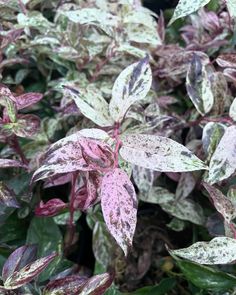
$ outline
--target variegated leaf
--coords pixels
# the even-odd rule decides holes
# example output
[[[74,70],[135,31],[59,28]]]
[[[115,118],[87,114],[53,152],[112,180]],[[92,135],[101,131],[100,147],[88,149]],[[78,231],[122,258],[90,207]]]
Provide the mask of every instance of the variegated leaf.
[[[108,273],[106,273],[102,274],[96,275],[90,278],[83,286],[80,293],[78,294],[83,295],[100,295],[104,294],[107,289],[109,288],[113,281],[114,277],[114,276]]]
[[[67,204],[66,204],[60,199],[55,198],[48,201],[44,204],[42,200],[36,208],[35,211],[35,215],[38,216],[45,216],[49,217],[50,216],[54,216],[61,212],[61,211],[67,207]]]
[[[230,199],[225,196],[221,191],[214,187],[206,183],[203,183],[203,185],[210,195],[210,196],[213,201],[215,207],[218,212],[221,213],[227,223],[230,223],[236,216],[236,210],[233,204]]]
[[[214,102],[214,98],[209,77],[205,67],[202,63],[200,58],[199,56],[195,54],[190,65],[187,73],[186,82],[186,86],[188,94],[191,100],[198,111],[201,115],[204,115],[210,111],[213,106]]]
[[[181,200],[180,201],[176,200],[175,195],[167,190],[167,189],[160,187],[153,187],[147,196],[139,196],[142,201],[155,204],[159,204],[164,211],[173,216],[182,220],[187,220],[191,222],[199,225],[203,225],[205,221],[205,220],[202,208],[196,203],[191,200],[187,199]]]
[[[13,274],[7,278],[7,279],[4,283],[4,287],[9,290],[16,289],[26,284],[32,280],[42,272],[48,265],[57,255],[58,254],[51,254],[51,255],[41,258],[33,262],[28,264],[18,271],[13,272]]]
[[[187,148],[171,139],[155,135],[135,134],[131,134],[122,137],[122,146],[120,150],[120,155],[127,161],[131,163],[145,168],[154,170],[162,172],[184,172],[205,169],[208,167],[189,150]]]
[[[179,2],[170,21],[169,25],[179,18],[184,17],[191,14],[196,11],[210,2],[210,0],[196,0],[194,1],[190,0],[179,0]]]
[[[6,168],[13,167],[11,168],[16,167],[21,167],[26,168],[26,165],[21,162],[17,160],[9,159],[0,159],[0,168]]]
[[[210,79],[211,87],[214,99],[214,103],[210,113],[213,115],[221,115],[223,114],[225,109],[225,105],[227,101],[228,85],[225,77],[223,73],[219,72],[215,72],[210,75]]]
[[[149,65],[149,59],[150,58],[146,57],[137,63],[135,63],[129,66],[124,70],[120,74],[116,80],[113,87],[112,92],[112,98],[110,102],[109,107],[110,113],[112,117],[116,122],[120,122],[124,117],[130,106],[137,101],[144,99],[150,89],[152,81],[152,76],[151,69]]]
[[[230,107],[229,111],[229,115],[235,122],[236,120],[236,99],[235,97]]]
[[[180,179],[177,186],[175,196],[176,194],[176,199],[180,200],[184,199],[190,195],[190,194],[193,190],[195,186],[197,181],[197,177],[192,174],[194,173],[188,172],[181,174]]]
[[[212,157],[211,158],[209,166],[209,173],[207,181],[208,182],[212,184],[228,178],[229,177],[235,172],[236,168],[236,126],[231,126],[226,129],[226,130],[217,147]]]
[[[125,172],[118,168],[117,168],[105,174],[102,180],[101,191],[101,203],[104,219],[108,228],[110,232],[124,252],[127,256],[128,250],[132,245],[132,242],[136,224],[137,216],[137,203],[135,191],[133,185],[130,180],[128,176]]]
[[[213,122],[209,122],[204,126],[202,136],[202,146],[205,154],[207,158],[207,160],[210,160],[211,157],[219,143],[225,131],[226,127],[226,126],[220,123]]]
[[[3,205],[8,207],[19,208],[20,206],[17,200],[16,201],[16,196],[13,190],[11,189],[5,184],[1,181],[0,182],[0,205]]]
[[[226,2],[229,13],[231,17],[231,18],[235,19],[236,17],[236,0],[228,0],[224,1]]]
[[[18,272],[24,267],[28,264],[34,262],[32,261],[36,260],[37,248],[35,245],[27,245],[16,249],[8,258],[5,263],[2,270],[2,275],[3,281],[7,281],[8,277],[12,276],[14,272]]]
[[[171,251],[173,254],[192,261],[202,264],[226,264],[235,262],[236,258],[236,240],[231,238],[225,237],[217,237],[208,242],[198,242],[194,244],[187,248],[180,249]]]
[[[114,123],[109,114],[109,108],[108,104],[104,98],[102,96],[99,89],[96,88],[91,85],[90,85],[85,89],[76,89],[68,86],[64,86],[64,87],[69,94],[73,99],[83,115],[85,116],[101,127],[112,126],[113,124]]]
[[[234,53],[225,53],[227,54],[222,54],[218,56],[216,60],[217,63],[220,67],[229,68],[227,67],[232,68],[236,68],[236,54]]]

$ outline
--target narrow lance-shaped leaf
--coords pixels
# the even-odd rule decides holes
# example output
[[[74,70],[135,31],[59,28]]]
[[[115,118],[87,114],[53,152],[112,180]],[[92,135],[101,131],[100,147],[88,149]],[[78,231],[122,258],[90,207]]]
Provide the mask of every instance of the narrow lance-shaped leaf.
[[[199,56],[195,54],[190,64],[190,66],[187,73],[186,82],[186,86],[188,94],[191,100],[198,111],[201,115],[204,115],[210,111],[213,106],[214,102],[214,97],[212,92],[211,85],[205,66],[203,65]]]
[[[23,267],[37,259],[36,258],[37,250],[37,246],[35,245],[26,245],[16,249],[8,258],[5,263],[3,267],[2,274],[3,281],[6,281],[8,277],[10,277],[15,272],[19,272]]]
[[[95,275],[88,280],[82,288],[81,292],[78,294],[83,295],[101,295],[109,288],[113,281],[114,277],[114,276],[108,273],[104,273],[104,274]]]
[[[154,170],[162,172],[181,172],[192,171],[196,170],[207,169],[207,166],[199,159],[189,150],[187,148],[171,139],[155,135],[135,134],[131,134],[122,137],[122,146],[120,150],[120,154],[122,158],[131,163],[145,168]]]
[[[223,195],[223,193],[219,190],[212,186],[206,183],[203,183],[203,185],[210,195],[213,201],[215,207],[218,212],[221,213],[227,223],[230,223],[236,216],[236,210],[233,204],[230,199]]]
[[[150,89],[152,81],[152,76],[151,69],[149,65],[149,59],[150,58],[146,57],[140,61],[129,66],[124,70],[120,74],[116,80],[113,87],[112,92],[112,98],[110,102],[109,107],[110,113],[112,117],[116,122],[120,122],[124,117],[130,106],[134,103],[140,100],[144,99]]]
[[[230,107],[229,111],[229,115],[235,122],[236,120],[236,99],[235,97]]]
[[[89,86],[85,89],[77,89],[65,85],[64,87],[69,94],[75,102],[77,106],[80,110],[83,115],[91,120],[98,125],[102,127],[111,126],[113,125],[113,121],[110,117],[109,112],[109,108],[108,104],[104,98],[103,99],[102,95],[99,90],[91,85]]]
[[[217,147],[212,157],[211,158],[209,166],[209,175],[207,181],[211,184],[213,184],[222,180],[226,179],[232,175],[235,172],[236,168],[236,126],[231,126],[226,129],[226,130]]]
[[[16,271],[9,277],[7,279],[4,284],[5,288],[10,290],[12,289],[16,289],[26,284],[32,280],[40,274],[48,265],[57,255],[56,253],[47,256],[39,259],[33,262],[28,264],[18,271]]]
[[[236,240],[231,238],[225,237],[217,237],[208,242],[198,242],[194,244],[187,248],[170,251],[175,255],[182,257],[201,264],[226,264],[230,263],[235,262],[236,258]]]
[[[207,4],[208,2],[209,4],[210,0],[194,0],[196,1],[188,0],[180,0],[169,23],[169,25],[179,18],[184,17],[191,14]]]
[[[82,277],[77,275],[72,275],[64,278],[62,278],[50,281],[47,285],[43,291],[43,295],[61,295],[66,294],[75,295],[80,294],[82,288],[88,279],[86,277]]]
[[[222,67],[236,68],[236,54],[234,53],[228,53],[226,54],[222,54],[217,57],[216,61],[219,66]]]
[[[17,160],[9,159],[0,159],[0,168],[6,168],[13,167],[11,168],[16,167],[21,167],[26,168],[26,165],[21,162]]]
[[[17,200],[16,201],[16,196],[13,190],[8,187],[1,181],[0,182],[0,205],[3,205],[8,207],[19,208],[20,206]]]
[[[186,173],[182,173],[176,190],[176,194],[175,194],[177,199],[180,200],[184,199],[189,196],[189,195],[193,190],[195,186],[197,181],[197,177],[192,174],[194,173],[187,172]]]
[[[132,242],[136,224],[137,216],[137,202],[134,188],[128,176],[125,172],[118,168],[117,168],[105,174],[102,180],[101,191],[101,203],[104,219],[109,230],[112,235],[123,250],[126,256],[129,250],[128,249],[132,246]]]
[[[60,199],[55,198],[48,201],[44,204],[42,200],[37,208],[36,206],[35,213],[35,215],[38,216],[45,216],[50,217],[48,216],[53,216],[57,215],[61,211],[67,207],[67,204],[65,203]]]
[[[38,102],[43,98],[43,94],[39,93],[26,93],[21,95],[13,98],[16,104],[16,106],[18,110],[23,109],[37,103]]]

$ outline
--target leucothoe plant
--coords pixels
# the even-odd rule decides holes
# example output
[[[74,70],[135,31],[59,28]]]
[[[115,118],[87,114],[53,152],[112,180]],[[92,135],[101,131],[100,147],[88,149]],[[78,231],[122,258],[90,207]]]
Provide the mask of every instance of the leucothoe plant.
[[[162,172],[184,172],[208,169],[206,165],[189,150],[182,145],[166,137],[143,134],[135,134],[128,130],[123,134],[121,130],[126,119],[126,115],[133,104],[144,99],[149,91],[152,83],[152,76],[148,56],[140,61],[129,66],[120,73],[115,82],[112,91],[112,97],[109,104],[91,88],[83,89],[77,89],[64,85],[65,92],[72,97],[82,114],[101,127],[108,127],[107,133],[101,129],[84,129],[68,136],[51,145],[47,151],[42,155],[41,166],[34,174],[32,180],[36,181],[51,177],[56,177],[60,174],[71,173],[72,189],[69,203],[70,213],[70,227],[73,227],[73,217],[75,209],[86,210],[100,200],[104,219],[109,230],[126,255],[132,244],[137,218],[137,200],[135,190],[128,174],[120,166],[119,161],[125,161],[146,168]],[[37,209],[37,213],[49,210],[51,203],[42,210]],[[78,188],[78,178],[83,179],[83,185]],[[59,204],[56,209],[61,210],[65,207]],[[74,240],[72,235],[70,241]]]

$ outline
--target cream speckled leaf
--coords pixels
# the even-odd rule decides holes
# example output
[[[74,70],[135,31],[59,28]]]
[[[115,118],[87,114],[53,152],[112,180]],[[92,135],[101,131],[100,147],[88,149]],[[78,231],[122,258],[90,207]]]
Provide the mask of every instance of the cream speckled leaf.
[[[187,73],[186,82],[186,87],[188,94],[190,98],[197,110],[201,115],[204,115],[210,111],[213,106],[214,102],[214,98],[213,93],[211,87],[211,83],[208,74],[204,65],[203,65],[199,56],[195,54],[191,62]]]
[[[202,264],[226,264],[235,262],[236,258],[236,240],[231,238],[225,237],[217,237],[208,242],[198,242],[194,244],[187,248],[180,249],[171,251],[173,254],[192,261]]]
[[[235,125],[227,128],[216,149],[212,157],[211,158],[209,166],[209,173],[207,181],[208,182],[212,184],[228,178],[229,177],[235,172],[236,168],[236,127]]]
[[[91,120],[98,125],[102,127],[112,126],[113,125],[113,121],[110,117],[109,113],[108,104],[106,101],[102,96],[102,95],[99,90],[91,85],[90,85],[85,89],[78,89],[72,88],[68,86],[65,86],[66,90],[75,102],[77,106],[80,110],[82,114]]]
[[[194,0],[196,1],[190,0],[180,0],[169,23],[169,25],[179,18],[184,17],[191,14],[207,4],[208,2],[209,4],[210,0]]]
[[[236,120],[236,99],[235,97],[230,107],[229,111],[229,115],[235,122]]]
[[[173,140],[168,138],[155,135],[135,134],[131,134],[122,137],[122,146],[120,150],[120,154],[125,160],[134,164],[145,168],[154,170],[162,172],[184,172],[205,169],[207,169],[207,166],[189,150],[184,146]]]
[[[175,195],[176,195],[176,199],[181,200],[179,199],[184,199],[189,196],[189,195],[193,190],[197,181],[197,177],[192,174],[194,173],[188,172],[184,173],[182,173],[179,180]]]
[[[130,106],[137,101],[144,99],[150,89],[152,81],[152,75],[148,57],[144,58],[137,63],[135,63],[129,66],[124,70],[120,74],[117,78],[114,84],[112,91],[112,98],[110,102],[109,107],[110,113],[112,117],[116,122],[120,122],[124,117]]]

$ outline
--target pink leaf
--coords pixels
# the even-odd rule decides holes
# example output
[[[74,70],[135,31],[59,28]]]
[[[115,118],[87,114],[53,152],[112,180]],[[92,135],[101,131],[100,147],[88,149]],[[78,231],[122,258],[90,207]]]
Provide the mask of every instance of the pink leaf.
[[[19,110],[30,106],[37,103],[39,101],[43,98],[43,94],[39,93],[26,93],[21,95],[13,98],[16,104],[17,109]]]
[[[83,286],[80,293],[78,294],[83,295],[103,295],[105,292],[111,285],[114,279],[114,275],[108,273],[104,273],[104,274],[95,275],[89,279],[88,280]]]
[[[210,195],[210,196],[213,201],[215,207],[218,212],[221,213],[227,223],[230,223],[232,219],[234,219],[236,216],[236,211],[234,206],[230,199],[223,195],[223,193],[219,190],[211,185],[208,184],[204,182],[203,185]]]
[[[8,277],[4,284],[5,288],[10,290],[12,289],[16,289],[26,284],[32,280],[42,272],[48,265],[57,255],[56,253],[47,256],[39,259],[33,262],[28,264],[18,271],[14,271],[12,275]]]
[[[0,159],[0,168],[4,168],[17,167],[22,167],[26,168],[26,165],[19,161],[10,159]]]
[[[50,216],[54,216],[58,214],[59,212],[67,207],[67,204],[62,201],[62,200],[55,198],[50,200],[44,204],[42,200],[39,205],[35,210],[35,215],[40,216],[45,216],[49,217]]]
[[[67,294],[74,295],[81,294],[78,292],[80,292],[83,286],[88,279],[86,277],[82,277],[77,275],[72,275],[67,277],[54,280],[49,282],[45,288],[43,293],[44,295],[55,294]]]
[[[31,137],[36,134],[39,130],[40,126],[40,118],[34,115],[18,115],[17,122],[17,123],[13,129],[12,129],[15,134],[20,137]]]
[[[137,203],[135,191],[133,185],[130,180],[128,176],[125,172],[118,168],[117,168],[105,174],[102,180],[101,191],[101,202],[103,214],[105,221],[110,232],[123,250],[126,256],[128,251],[128,248],[132,246],[132,242],[136,224],[137,216]]]
[[[8,258],[5,263],[3,267],[2,274],[3,281],[6,281],[8,277],[9,277],[15,272],[16,272],[20,271],[23,267],[32,262],[36,259],[37,249],[38,248],[34,245],[27,245],[16,249]]]

